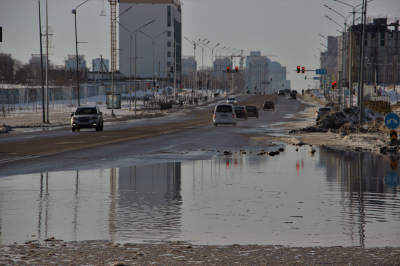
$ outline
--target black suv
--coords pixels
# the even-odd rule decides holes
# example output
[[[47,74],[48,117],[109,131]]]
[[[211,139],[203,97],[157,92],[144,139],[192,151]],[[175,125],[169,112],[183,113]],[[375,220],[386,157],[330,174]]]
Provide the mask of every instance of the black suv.
[[[97,132],[98,131],[103,131],[103,127],[104,123],[102,113],[97,106],[93,107],[78,107],[74,113],[71,113],[71,128],[72,132],[76,132],[74,131],[83,128],[95,128]]]

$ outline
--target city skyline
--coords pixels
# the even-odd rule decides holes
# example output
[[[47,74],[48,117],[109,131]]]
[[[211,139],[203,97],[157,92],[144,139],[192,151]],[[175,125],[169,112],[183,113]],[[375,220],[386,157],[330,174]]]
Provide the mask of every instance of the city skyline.
[[[315,59],[313,55],[319,55],[319,49],[326,50],[320,43],[327,43],[319,34],[326,36],[338,36],[341,27],[324,17],[327,15],[339,23],[343,23],[344,19],[327,8],[323,4],[330,7],[339,13],[347,16],[353,8],[337,2],[325,0],[283,1],[229,1],[219,0],[213,1],[183,0],[182,14],[183,20],[182,28],[183,36],[190,40],[207,39],[212,49],[219,42],[221,47],[228,47],[244,50],[244,54],[248,55],[252,51],[261,51],[261,55],[277,55],[270,60],[280,62],[282,66],[286,66],[289,73],[287,79],[306,85],[314,82],[304,81],[304,77],[296,76],[295,69],[298,64],[309,69],[319,68],[319,61]],[[21,60],[24,64],[28,62],[32,54],[39,54],[39,30],[38,1],[30,0],[0,0],[0,25],[3,29],[3,41],[0,45],[0,52],[12,54],[13,59]],[[87,42],[79,44],[79,54],[84,56],[90,67],[92,59],[102,56],[106,59],[110,59],[110,6],[107,0],[91,0],[78,8],[77,13],[77,22],[78,42]],[[71,54],[75,54],[75,37],[74,16],[70,11],[85,1],[82,0],[48,0],[49,25],[54,32],[52,43],[54,47],[54,54],[48,58],[56,65],[64,65],[63,61]],[[374,0],[368,4],[367,15],[371,17],[400,17],[400,1],[394,0]],[[193,45],[183,38],[183,56],[193,56]],[[210,49],[204,49],[204,65],[212,66]],[[45,0],[41,0],[42,27],[46,25],[45,14]],[[196,60],[200,69],[202,63],[202,54],[199,46],[196,50]],[[342,1],[352,5],[362,4],[361,0]],[[106,13],[106,17],[100,16],[103,4]],[[128,52],[121,51],[122,55],[130,56]],[[350,15],[348,22],[353,21]],[[128,11],[124,16],[130,15]]]

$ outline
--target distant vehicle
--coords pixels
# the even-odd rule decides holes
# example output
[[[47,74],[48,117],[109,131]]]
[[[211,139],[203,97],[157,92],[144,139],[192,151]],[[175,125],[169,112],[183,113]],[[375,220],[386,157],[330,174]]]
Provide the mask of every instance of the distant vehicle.
[[[103,131],[103,129],[104,123],[102,113],[99,108],[97,106],[93,107],[78,107],[75,112],[71,113],[71,128],[72,132],[76,132],[74,131],[83,128],[95,128],[97,132],[98,131]]]
[[[259,114],[258,111],[257,107],[255,106],[246,106],[247,116],[250,117],[256,117],[258,119]]]
[[[236,105],[236,101],[235,97],[229,97],[226,102],[226,103],[234,105]]]
[[[215,127],[219,124],[231,124],[236,127],[236,115],[234,110],[234,106],[231,104],[217,104],[215,107],[214,111],[211,112],[215,115],[213,115],[213,123]]]
[[[288,94],[292,91],[289,89],[285,89],[284,92],[285,90],[285,94]]]
[[[297,94],[298,93],[297,90],[292,90],[291,93]]]
[[[274,110],[274,102],[272,101],[265,101],[263,105],[263,110],[271,109]]]
[[[285,96],[285,90],[281,89],[283,90],[279,90],[278,95],[278,96],[282,95]]]
[[[297,98],[296,94],[294,93],[290,93],[289,98],[289,100],[292,99],[296,100]]]
[[[247,120],[247,112],[244,106],[235,106],[234,108],[236,116],[236,118],[245,118],[243,119]]]
[[[332,108],[330,107],[323,107],[319,108],[316,112],[316,121],[319,121],[322,117],[331,112],[332,112]]]

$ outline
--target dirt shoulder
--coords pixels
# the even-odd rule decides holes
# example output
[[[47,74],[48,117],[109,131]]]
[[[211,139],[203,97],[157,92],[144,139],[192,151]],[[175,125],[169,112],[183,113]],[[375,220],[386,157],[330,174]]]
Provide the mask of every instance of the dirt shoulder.
[[[243,245],[215,246],[216,245],[198,246],[183,242],[166,242],[155,244],[128,244],[122,245],[106,241],[91,241],[73,242],[54,241],[41,243],[35,242],[22,245],[0,246],[0,265],[58,265],[62,266],[79,265],[111,265],[115,266],[132,265],[187,265],[191,264],[212,265],[323,265],[398,265],[400,256],[400,249],[387,247],[383,248],[370,248],[366,249],[357,247],[315,247],[295,248],[280,246]]]
[[[374,125],[374,121],[365,126],[368,127],[379,127],[379,129],[374,132],[363,132],[350,133],[342,132],[336,133],[331,131],[325,132],[290,133],[284,136],[272,136],[268,135],[262,137],[258,136],[250,138],[261,143],[266,141],[268,139],[279,141],[293,145],[308,145],[327,146],[338,149],[351,149],[357,151],[370,151],[378,153],[382,153],[382,149],[385,150],[391,149],[392,144],[390,144],[390,131],[380,125]],[[303,96],[298,98],[306,104],[306,108],[300,115],[296,116],[298,121],[289,122],[278,126],[283,127],[289,131],[315,126],[315,114],[318,107],[323,106],[327,103],[307,93]]]

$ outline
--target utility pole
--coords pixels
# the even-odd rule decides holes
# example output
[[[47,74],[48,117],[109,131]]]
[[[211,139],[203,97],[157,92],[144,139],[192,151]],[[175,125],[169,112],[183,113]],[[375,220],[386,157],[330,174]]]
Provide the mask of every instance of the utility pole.
[[[361,37],[362,42],[360,55],[361,59],[360,61],[361,65],[360,70],[359,88],[360,92],[359,98],[360,102],[359,107],[360,105],[360,110],[359,125],[361,126],[363,122],[363,107],[364,109],[363,98],[364,84],[363,80],[364,64],[365,44],[365,29],[366,19],[367,5],[367,1],[363,0],[363,5],[364,9],[362,13],[363,24],[362,27],[362,39]],[[361,81],[361,86],[360,84]]]

